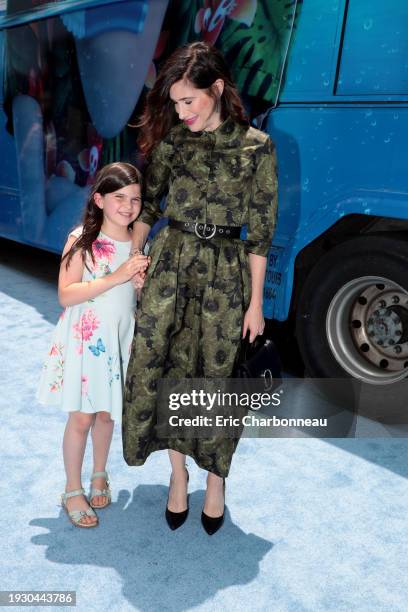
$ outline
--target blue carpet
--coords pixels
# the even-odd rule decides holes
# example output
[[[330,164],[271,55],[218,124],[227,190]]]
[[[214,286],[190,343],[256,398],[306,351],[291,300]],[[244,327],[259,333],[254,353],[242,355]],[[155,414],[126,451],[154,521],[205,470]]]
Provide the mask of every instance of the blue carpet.
[[[109,465],[114,493],[114,504],[99,513],[101,525],[95,530],[79,530],[72,526],[58,504],[59,494],[65,489],[61,445],[66,416],[33,400],[40,370],[59,311],[56,295],[56,260],[50,255],[29,255],[20,246],[12,249],[13,256],[7,256],[4,245],[0,259],[0,379],[2,522],[0,582],[2,590],[76,590],[78,610],[88,612],[104,610],[179,611],[251,611],[296,612],[407,611],[408,487],[408,444],[402,439],[325,440],[301,439],[242,439],[239,445],[227,483],[227,512],[225,525],[212,539],[203,532],[199,519],[204,495],[205,476],[190,459],[190,516],[181,530],[171,533],[163,519],[169,473],[167,452],[154,453],[143,468],[128,468],[121,457],[120,430],[115,431]],[[88,448],[84,466],[84,485],[91,470],[91,456]]]

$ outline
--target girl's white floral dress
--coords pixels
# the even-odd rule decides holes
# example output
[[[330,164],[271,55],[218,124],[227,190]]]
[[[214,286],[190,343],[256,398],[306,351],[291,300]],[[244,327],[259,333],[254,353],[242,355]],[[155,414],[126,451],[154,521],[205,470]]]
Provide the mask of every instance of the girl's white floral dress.
[[[58,405],[66,412],[77,411],[88,413],[106,411],[111,413],[111,418],[120,423],[122,416],[122,394],[134,331],[135,319],[136,295],[131,281],[116,286],[93,299],[77,305],[65,308],[61,315],[53,334],[52,344],[43,368],[36,398],[42,403]],[[102,277],[114,271],[128,259],[132,241],[122,242],[112,239],[101,232],[92,246],[96,264],[88,257],[82,280],[87,281]],[[78,228],[71,233],[77,237],[81,234],[82,228]]]

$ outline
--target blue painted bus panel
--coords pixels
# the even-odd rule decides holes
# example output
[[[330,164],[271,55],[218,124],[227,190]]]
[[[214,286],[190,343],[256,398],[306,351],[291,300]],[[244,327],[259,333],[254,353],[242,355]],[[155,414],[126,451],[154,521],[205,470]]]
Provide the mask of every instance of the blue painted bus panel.
[[[337,44],[341,31],[344,0],[313,0],[312,4],[307,1],[298,7],[298,16],[293,34],[285,72],[285,80],[279,96],[280,104],[289,100],[302,100],[310,96],[316,100],[326,96],[332,96],[337,52]]]
[[[347,95],[408,94],[408,2],[402,2],[386,3],[382,0],[370,0],[370,3],[353,2],[349,3],[337,89],[336,94]]]
[[[6,121],[3,109],[3,87],[0,87],[0,142],[1,152],[0,175],[0,189],[8,192],[11,189],[18,190],[17,164],[15,143],[12,137],[4,128]],[[4,31],[0,31],[0,84],[3,84],[4,74]],[[0,216],[2,208],[0,205]]]
[[[292,290],[294,260],[299,251],[323,233],[345,215],[356,213],[406,219],[408,215],[407,203],[408,197],[406,159],[400,152],[405,150],[408,131],[408,107],[352,106],[343,107],[322,107],[316,108],[305,106],[278,107],[269,116],[267,129],[276,145],[279,163],[279,215],[277,229],[273,243],[285,250],[280,259],[284,281],[275,290],[275,304],[267,303],[266,314],[280,320],[287,318]]]
[[[298,5],[298,17],[292,37],[283,86],[279,96],[279,103],[298,102],[339,102],[340,97],[357,101],[371,99],[375,101],[408,101],[408,3],[404,0],[394,0],[392,7],[382,0],[363,1],[327,0],[316,0]]]

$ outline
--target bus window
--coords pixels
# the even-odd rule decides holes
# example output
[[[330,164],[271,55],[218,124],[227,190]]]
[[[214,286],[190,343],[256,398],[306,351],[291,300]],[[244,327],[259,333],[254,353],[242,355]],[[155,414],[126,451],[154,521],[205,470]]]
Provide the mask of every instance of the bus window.
[[[298,5],[297,16],[286,67],[284,84],[280,97],[281,103],[290,100],[299,101],[310,95],[317,99],[332,95],[333,89],[332,77],[335,46],[335,42],[340,21],[338,0],[314,0],[311,7],[304,8],[302,1]]]
[[[404,0],[393,0],[392,5],[381,0],[370,0],[370,2],[361,2],[357,0],[350,0],[347,15],[344,33],[344,38],[339,75],[336,92],[339,95],[408,95],[408,31],[406,25],[408,21],[408,3]]]

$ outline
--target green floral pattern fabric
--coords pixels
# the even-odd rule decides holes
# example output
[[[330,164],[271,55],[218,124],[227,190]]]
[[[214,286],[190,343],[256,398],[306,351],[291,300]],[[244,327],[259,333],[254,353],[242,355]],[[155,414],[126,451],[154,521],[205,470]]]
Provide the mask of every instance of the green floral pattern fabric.
[[[160,208],[161,197],[168,193],[165,215],[180,221],[194,221],[233,226],[247,225],[247,240],[217,238],[202,240],[195,235],[167,227],[156,236],[151,252],[151,261],[136,318],[135,332],[127,376],[122,427],[124,457],[129,465],[142,465],[153,450],[172,448],[193,457],[199,466],[220,476],[227,476],[237,441],[220,436],[206,439],[159,439],[156,434],[156,398],[158,381],[162,378],[222,378],[231,376],[240,341],[243,318],[250,301],[250,276],[248,253],[266,256],[270,245],[275,224],[277,204],[277,183],[275,150],[270,138],[262,132],[228,119],[214,131],[193,133],[183,125],[176,125],[154,151],[146,176],[144,208],[139,219],[151,225],[163,214]]]

